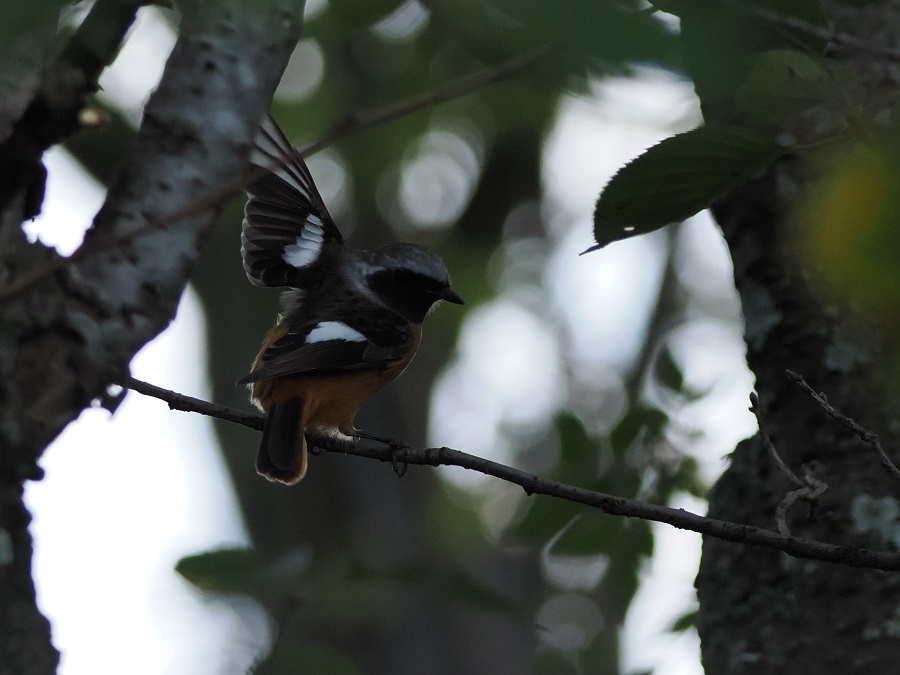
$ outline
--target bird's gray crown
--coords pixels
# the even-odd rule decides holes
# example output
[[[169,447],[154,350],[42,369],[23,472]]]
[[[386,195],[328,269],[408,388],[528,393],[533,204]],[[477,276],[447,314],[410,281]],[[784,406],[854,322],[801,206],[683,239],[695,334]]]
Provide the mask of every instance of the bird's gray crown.
[[[370,274],[383,270],[396,270],[403,269],[433,280],[445,286],[449,286],[449,274],[445,265],[439,256],[419,245],[407,243],[392,243],[376,249],[364,252],[366,256]]]

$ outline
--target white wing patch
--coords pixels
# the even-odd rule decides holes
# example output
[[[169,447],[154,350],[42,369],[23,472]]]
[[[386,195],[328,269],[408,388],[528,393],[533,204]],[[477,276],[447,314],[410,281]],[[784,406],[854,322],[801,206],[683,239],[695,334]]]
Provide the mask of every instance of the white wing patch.
[[[308,266],[316,261],[321,250],[324,239],[324,233],[321,219],[317,216],[310,214],[306,219],[295,244],[285,246],[282,257],[286,263],[298,269]]]
[[[341,340],[353,342],[362,342],[368,339],[356,330],[341,322],[333,321],[319,322],[306,337],[306,343],[309,344],[334,340]]]

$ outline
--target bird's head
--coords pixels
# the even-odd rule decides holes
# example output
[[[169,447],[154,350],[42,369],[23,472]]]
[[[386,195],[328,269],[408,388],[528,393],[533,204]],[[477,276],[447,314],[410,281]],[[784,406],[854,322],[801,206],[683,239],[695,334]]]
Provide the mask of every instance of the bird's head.
[[[413,244],[396,243],[366,252],[366,285],[384,303],[414,323],[421,323],[437,301],[444,300],[458,304],[464,304],[462,298],[451,288],[448,271],[440,257],[423,247]]]

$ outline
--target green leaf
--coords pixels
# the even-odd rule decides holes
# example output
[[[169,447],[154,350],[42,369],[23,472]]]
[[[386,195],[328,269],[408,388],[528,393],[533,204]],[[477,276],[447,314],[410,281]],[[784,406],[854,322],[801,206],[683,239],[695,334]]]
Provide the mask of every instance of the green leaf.
[[[610,433],[610,441],[617,456],[623,456],[639,441],[646,443],[654,441],[662,437],[669,422],[669,417],[665,412],[657,408],[638,404],[632,407],[613,429]]]
[[[746,120],[769,122],[782,121],[812,106],[833,98],[834,85],[822,59],[796,50],[786,49],[775,49],[764,52],[752,59],[748,74],[736,91],[735,104]]]
[[[555,425],[559,440],[560,454],[560,465],[555,477],[564,482],[574,482],[578,484],[584,484],[585,480],[591,480],[595,478],[597,469],[599,446],[597,441],[589,437],[584,426],[576,416],[566,412],[562,412],[556,418]]]
[[[622,168],[605,187],[598,201],[594,215],[596,246],[588,250],[595,250],[613,242],[656,230],[668,224],[686,219],[707,207],[716,199],[749,179],[789,150],[767,137],[742,127],[701,127],[664,140]]]
[[[526,501],[526,512],[519,522],[515,523],[510,530],[510,534],[517,538],[521,538],[542,545],[554,537],[580,514],[585,511],[585,507],[565,500],[552,499]]]
[[[675,392],[682,392],[684,385],[684,376],[680,366],[675,359],[670,349],[666,347],[661,352],[655,364],[654,372],[656,380],[667,388]]]
[[[649,0],[651,5],[658,9],[678,16],[682,19],[696,20],[705,19],[711,23],[718,19],[721,39],[728,39],[730,30],[756,28],[752,35],[739,35],[744,45],[793,46],[803,45],[810,50],[819,50],[825,47],[826,41],[801,26],[823,29],[827,29],[827,19],[820,0],[737,0],[733,3],[720,3],[713,5],[706,0]],[[791,19],[800,23],[796,27],[787,25]],[[728,30],[722,30],[721,20],[726,20]]]
[[[687,612],[682,615],[675,620],[669,630],[671,633],[681,633],[696,627],[698,616],[698,611],[695,609]]]
[[[711,2],[707,0],[652,0],[656,6],[681,17],[681,38],[685,66],[693,81],[707,123],[734,119],[733,102],[736,86],[745,79],[751,56],[773,49],[799,49],[817,55],[824,51],[825,41],[806,30],[785,25],[785,21],[774,20],[767,15],[774,15],[779,18],[798,21],[816,28],[825,28],[827,24],[820,0],[740,0],[733,2]]]
[[[175,570],[190,583],[203,590],[218,592],[248,592],[263,569],[263,563],[259,555],[251,549],[221,549],[182,558],[176,565]]]
[[[537,68],[546,72],[549,66],[555,70],[561,66],[571,73],[584,72],[586,67],[594,71],[626,62],[640,61],[671,62],[674,49],[674,36],[662,23],[642,12],[636,11],[633,2],[618,3],[590,1],[565,3],[564,8],[553,2],[525,2],[518,0],[432,0],[428,5],[441,19],[444,28],[462,36],[476,55],[524,53],[544,49]]]
[[[668,345],[662,348],[653,364],[653,369],[652,373],[656,383],[668,389],[681,397],[684,401],[689,402],[697,401],[708,394],[710,390],[690,386],[685,381],[683,372],[680,365]]]
[[[678,462],[676,469],[663,474],[656,489],[661,499],[667,500],[676,492],[680,491],[704,500],[708,495],[709,486],[703,479],[700,469],[699,461],[694,457],[690,456],[682,456]]]

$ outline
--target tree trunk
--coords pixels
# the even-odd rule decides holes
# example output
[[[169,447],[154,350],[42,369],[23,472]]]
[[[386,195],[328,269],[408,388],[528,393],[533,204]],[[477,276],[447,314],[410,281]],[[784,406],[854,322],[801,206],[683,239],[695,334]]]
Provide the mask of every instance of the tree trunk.
[[[54,673],[58,657],[50,642],[49,626],[36,607],[31,572],[31,540],[27,529],[30,518],[22,501],[23,481],[41,477],[37,463],[45,447],[94,400],[113,408],[117,402],[106,388],[125,372],[134,353],[169,324],[198,252],[204,231],[213,219],[222,198],[197,206],[198,195],[229,195],[236,177],[242,174],[256,130],[299,34],[302,5],[274,0],[249,6],[224,1],[185,5],[181,33],[160,85],[147,106],[135,146],[79,251],[67,261],[39,243],[27,243],[20,224],[38,211],[43,190],[42,152],[78,129],[78,115],[102,68],[114,55],[140,2],[98,1],[87,20],[48,70],[28,105],[0,110],[8,119],[0,120],[0,293],[0,583],[0,673]],[[39,48],[52,53],[50,40]]]
[[[755,374],[764,426],[785,463],[798,475],[806,467],[829,488],[814,505],[801,502],[790,508],[788,521],[792,535],[889,551],[894,545],[889,537],[862,531],[859,508],[884,495],[895,505],[899,484],[881,466],[872,449],[828,417],[814,401],[787,380],[786,368],[801,374],[837,408],[880,436],[885,448],[900,447],[895,402],[879,392],[875,383],[875,344],[848,313],[817,303],[807,287],[807,275],[789,240],[791,196],[784,186],[809,179],[798,164],[787,159],[765,177],[734,192],[713,209],[730,249],[745,318],[748,364]],[[790,558],[771,550],[744,547],[706,538],[697,586],[700,605],[698,624],[706,673],[793,673],[799,670],[815,673],[895,672],[898,653],[895,628],[900,576]],[[776,507],[795,486],[778,468],[758,435],[737,445],[728,468],[710,495],[710,516],[773,529]],[[886,45],[896,45],[898,14],[889,3],[844,3],[828,8],[833,25],[841,32]],[[897,95],[896,75],[873,59],[850,59],[868,101]]]

